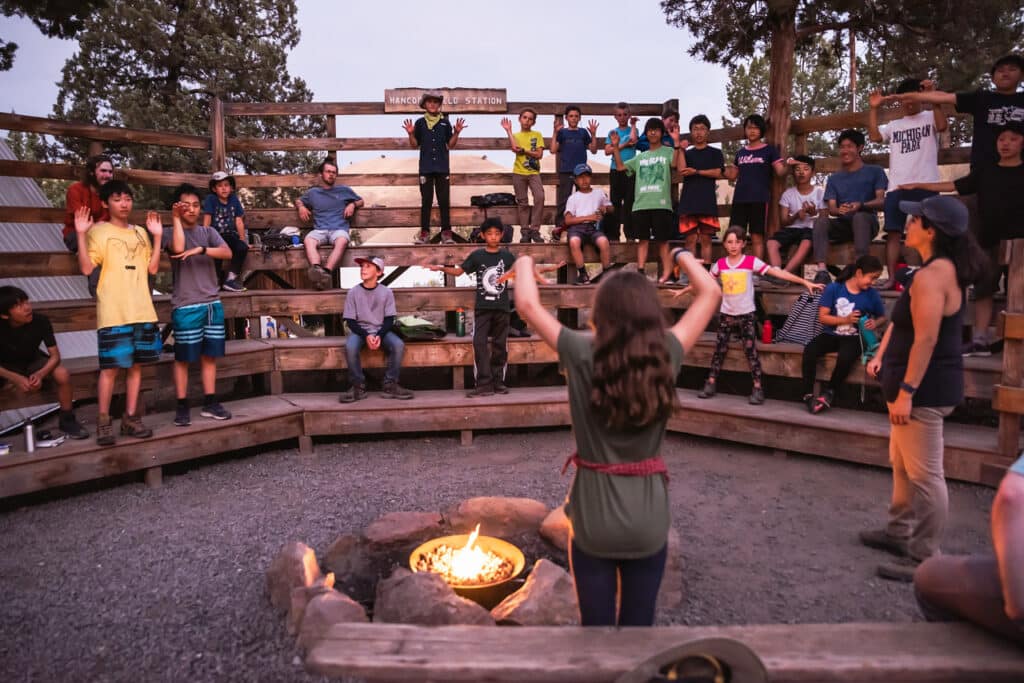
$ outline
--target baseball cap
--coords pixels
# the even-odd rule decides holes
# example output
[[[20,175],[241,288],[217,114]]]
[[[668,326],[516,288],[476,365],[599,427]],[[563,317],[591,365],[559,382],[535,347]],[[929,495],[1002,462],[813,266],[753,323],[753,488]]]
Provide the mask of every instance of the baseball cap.
[[[215,185],[220,182],[226,180],[231,184],[233,189],[235,186],[235,180],[232,174],[223,171],[217,171],[211,175],[210,180],[208,185],[211,192],[212,192]]]
[[[968,227],[968,212],[966,206],[958,199],[952,196],[940,195],[927,198],[920,202],[899,201],[899,208],[904,214],[925,217],[934,227],[950,237],[959,237],[967,233]]]
[[[380,273],[383,273],[384,267],[384,258],[377,256],[372,256],[365,258],[355,258],[354,260],[356,263],[361,265],[365,263],[374,265]]]
[[[438,91],[425,91],[421,96],[419,103],[419,107],[424,108],[427,99],[435,99],[442,103],[443,103],[443,94]]]
[[[588,164],[584,163],[580,163],[575,166],[573,170],[573,177],[577,177],[584,174],[592,174],[592,169]]]
[[[699,679],[727,683],[767,683],[768,679],[766,668],[756,653],[743,643],[733,639],[721,637],[714,637],[694,640],[666,650],[652,657],[616,679],[616,683],[646,683],[653,680],[697,680],[697,672],[703,670],[707,672]]]

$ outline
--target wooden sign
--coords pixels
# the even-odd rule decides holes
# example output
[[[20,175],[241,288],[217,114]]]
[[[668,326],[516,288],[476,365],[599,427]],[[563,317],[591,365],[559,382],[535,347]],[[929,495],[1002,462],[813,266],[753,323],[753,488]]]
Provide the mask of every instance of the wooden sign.
[[[424,92],[438,92],[443,95],[442,111],[453,113],[508,113],[506,89],[446,88],[398,88],[385,90],[384,99],[384,108],[386,113],[410,113],[422,111],[419,102]]]

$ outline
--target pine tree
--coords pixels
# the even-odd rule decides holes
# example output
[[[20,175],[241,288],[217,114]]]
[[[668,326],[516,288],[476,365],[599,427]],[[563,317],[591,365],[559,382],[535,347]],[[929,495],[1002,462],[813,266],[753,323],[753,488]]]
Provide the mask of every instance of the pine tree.
[[[72,39],[81,28],[86,17],[100,7],[106,4],[106,0],[0,0],[0,14],[6,17],[18,16],[29,18],[46,37]],[[18,45],[0,39],[0,71],[11,70]]]

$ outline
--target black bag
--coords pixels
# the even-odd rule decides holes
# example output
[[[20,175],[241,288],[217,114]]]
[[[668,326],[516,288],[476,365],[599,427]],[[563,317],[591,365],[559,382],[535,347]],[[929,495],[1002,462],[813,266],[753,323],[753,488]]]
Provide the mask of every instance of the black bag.
[[[514,194],[505,192],[499,192],[480,195],[472,196],[470,201],[471,205],[485,208],[495,206],[511,206],[516,204],[516,200]]]
[[[264,250],[273,251],[291,249],[294,245],[293,236],[298,236],[298,231],[294,228],[272,228],[264,233],[261,238],[261,242]]]

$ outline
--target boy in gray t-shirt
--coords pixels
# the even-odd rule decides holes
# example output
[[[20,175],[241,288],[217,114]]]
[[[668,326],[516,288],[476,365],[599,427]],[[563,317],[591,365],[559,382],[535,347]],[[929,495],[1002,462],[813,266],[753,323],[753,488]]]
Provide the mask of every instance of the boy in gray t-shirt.
[[[383,272],[383,259],[379,257],[355,258],[360,267],[361,284],[348,291],[342,316],[349,329],[345,347],[347,364],[352,385],[350,389],[340,395],[339,402],[347,403],[367,398],[365,378],[361,365],[360,353],[364,346],[374,350],[383,348],[387,356],[387,361],[382,392],[383,398],[412,399],[413,393],[398,384],[399,373],[404,352],[404,343],[393,330],[397,313],[393,291],[377,282]]]
[[[213,227],[198,225],[201,205],[198,190],[188,184],[177,187],[172,211],[173,233],[168,245],[174,283],[172,321],[175,343],[174,377],[177,401],[175,425],[183,427],[191,424],[187,395],[188,365],[200,361],[204,398],[201,416],[219,420],[229,419],[232,415],[215,399],[216,359],[225,355],[225,335],[224,312],[219,297],[220,290],[214,259],[230,260],[233,252]]]

